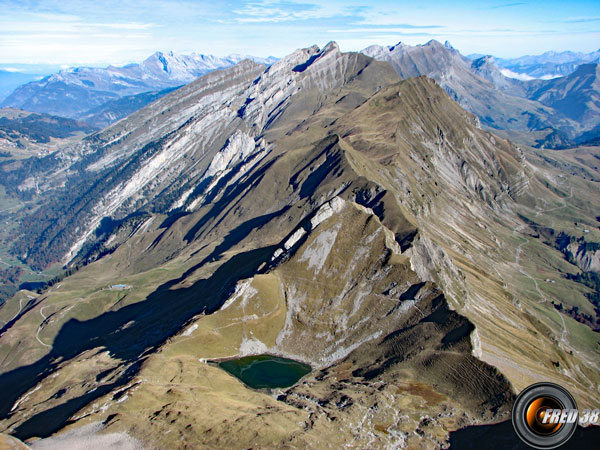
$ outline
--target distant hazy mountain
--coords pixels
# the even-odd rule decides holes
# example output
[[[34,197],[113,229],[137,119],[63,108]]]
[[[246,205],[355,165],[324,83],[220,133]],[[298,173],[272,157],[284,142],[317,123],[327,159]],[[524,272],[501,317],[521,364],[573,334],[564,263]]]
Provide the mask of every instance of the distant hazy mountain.
[[[566,76],[543,80],[537,79],[519,80],[505,76],[505,72],[498,67],[496,58],[489,56],[485,56],[474,61],[471,66],[476,73],[492,83],[499,89],[509,95],[525,98],[538,102],[553,109],[556,117],[560,117],[569,120],[569,126],[565,128],[557,127],[560,131],[552,134],[548,139],[538,142],[544,146],[563,147],[591,140],[597,140],[600,135],[600,99],[599,64],[583,64],[577,67],[575,71]]]
[[[18,87],[24,84],[40,78],[41,78],[41,75],[34,74],[28,73],[24,73],[17,71],[8,70],[4,69],[0,69],[0,101],[2,101]]]
[[[476,114],[483,124],[493,129],[525,132],[558,128],[566,128],[570,125],[560,117],[556,117],[555,111],[537,102],[522,98],[498,88],[496,84],[506,83],[507,88],[512,82],[501,74],[489,59],[480,59],[474,62],[463,56],[447,42],[443,45],[434,40],[422,45],[412,46],[401,43],[391,47],[371,46],[361,52],[379,60],[391,63],[401,77],[406,78],[424,75],[436,80],[445,91],[464,108]]]
[[[404,78],[425,75],[434,79],[464,108],[476,114],[484,125],[492,129],[506,132],[511,138],[531,145],[556,148],[561,148],[598,137],[600,119],[600,86],[597,80],[597,64],[582,65],[568,76],[545,80],[541,80],[526,76],[517,79],[505,75],[508,69],[501,69],[499,60],[491,56],[481,56],[473,61],[463,56],[448,43],[444,45],[434,40],[424,45],[411,46],[401,43],[391,47],[373,46],[366,48],[362,52],[379,60],[390,62],[400,76]],[[561,61],[578,54],[558,54],[555,59]],[[548,53],[546,59],[551,59],[552,54]],[[586,58],[592,58],[594,54],[588,54]]]
[[[114,100],[110,100],[103,104],[88,111],[81,118],[82,121],[89,124],[94,127],[101,129],[131,114],[167,94],[178,88],[178,86],[157,91],[144,92],[139,94],[121,97]]]
[[[66,138],[78,133],[83,133],[87,134],[96,130],[87,124],[70,119],[61,117],[52,116],[45,114],[28,112],[10,108],[4,108],[0,110],[0,140],[11,142],[17,147],[23,147],[24,143],[22,141],[34,143],[46,143],[50,142],[51,138]]]
[[[585,127],[596,126],[600,121],[600,66],[596,64],[583,64],[568,76],[562,77],[536,84],[529,97],[555,109]]]
[[[2,102],[1,106],[9,107],[79,119],[92,113],[91,111],[107,103],[124,97],[147,92],[154,92],[186,84],[211,71],[232,66],[246,57],[239,55],[232,55],[224,58],[199,54],[183,55],[172,52],[165,53],[156,52],[140,64],[131,64],[121,67],[109,66],[105,68],[78,67],[60,71],[40,80],[28,83],[18,88]],[[247,57],[263,64],[271,64],[276,58],[263,58]]]
[[[530,55],[509,59],[496,58],[497,63],[501,68],[509,70],[514,74],[519,75],[525,75],[529,77],[541,79],[549,79],[567,75],[575,71],[579,65],[589,63],[596,63],[600,62],[600,50],[589,53],[573,52],[569,51],[561,52],[548,51],[540,55]],[[478,59],[485,55],[477,54],[467,56],[471,59]]]

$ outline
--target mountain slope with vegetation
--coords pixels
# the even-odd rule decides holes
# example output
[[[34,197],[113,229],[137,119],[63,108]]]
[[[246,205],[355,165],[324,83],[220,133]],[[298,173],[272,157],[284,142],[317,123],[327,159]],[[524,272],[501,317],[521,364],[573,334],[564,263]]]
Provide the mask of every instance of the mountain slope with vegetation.
[[[464,57],[447,42],[445,46],[433,40],[423,45],[412,46],[401,43],[387,47],[375,45],[365,48],[362,52],[379,60],[390,62],[402,78],[424,75],[435,79],[446,92],[464,108],[476,114],[486,128],[522,144],[548,148],[563,148],[597,138],[599,115],[596,98],[600,95],[596,80],[597,64],[583,65],[565,77],[547,80],[517,80],[505,76],[495,59],[489,56],[484,56],[472,61]]]
[[[466,426],[507,421],[515,392],[542,378],[565,385],[583,408],[600,402],[595,386],[599,383],[597,332],[555,308],[559,300],[590,312],[589,288],[571,277],[579,270],[537,234],[533,222],[571,231],[565,217],[586,219],[600,196],[569,197],[570,187],[599,188],[579,171],[563,181],[555,155],[547,161],[481,128],[478,118],[460,107],[434,80],[422,76],[402,80],[392,65],[359,53],[343,53],[332,43],[297,51],[267,68],[249,61],[204,76],[53,157],[1,168],[18,195],[30,195],[40,208],[22,212],[12,252],[40,269],[57,261],[80,269],[38,295],[19,291],[0,311],[0,389],[8,394],[0,401],[0,430],[24,440],[60,432],[61,436],[95,427],[111,433],[126,433],[148,447],[184,447],[192,442],[203,447],[316,447],[325,440],[335,446],[383,447],[397,445],[437,448],[448,444],[449,432]],[[294,386],[271,392],[250,389],[215,365],[220,359],[265,352],[308,362],[314,371]],[[30,178],[42,187],[38,193],[27,189]]]

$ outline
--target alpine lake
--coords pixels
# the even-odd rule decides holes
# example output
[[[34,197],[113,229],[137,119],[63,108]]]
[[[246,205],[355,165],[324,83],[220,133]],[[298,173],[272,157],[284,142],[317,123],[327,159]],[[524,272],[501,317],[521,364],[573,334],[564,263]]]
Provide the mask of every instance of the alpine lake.
[[[239,379],[248,386],[255,389],[283,388],[292,386],[312,370],[309,365],[293,360],[270,355],[264,354],[226,360],[219,362],[218,366]]]

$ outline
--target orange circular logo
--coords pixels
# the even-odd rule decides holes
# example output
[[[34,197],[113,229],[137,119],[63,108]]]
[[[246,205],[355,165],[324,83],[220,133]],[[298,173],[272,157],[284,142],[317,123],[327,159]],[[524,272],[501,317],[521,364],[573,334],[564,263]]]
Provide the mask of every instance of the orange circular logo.
[[[576,402],[567,390],[560,386],[553,383],[537,383],[526,388],[519,394],[513,406],[512,413],[512,421],[515,432],[523,442],[534,448],[541,449],[553,449],[562,445],[571,438],[577,427],[579,418]]]

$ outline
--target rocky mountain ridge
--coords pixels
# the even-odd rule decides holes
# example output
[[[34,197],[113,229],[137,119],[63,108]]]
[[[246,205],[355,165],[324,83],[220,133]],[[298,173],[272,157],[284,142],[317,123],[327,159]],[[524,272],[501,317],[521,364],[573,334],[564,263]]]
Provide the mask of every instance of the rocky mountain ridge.
[[[509,59],[497,58],[499,65],[516,73],[523,74],[534,78],[543,79],[550,79],[571,74],[582,64],[596,64],[600,63],[600,50],[588,53],[566,51],[562,52],[549,51],[539,55],[530,55]]]
[[[373,46],[364,49],[363,53],[392,64],[402,78],[424,75],[434,78],[462,106],[478,115],[483,125],[523,144],[549,148],[562,148],[597,139],[598,112],[596,107],[585,98],[598,96],[598,89],[592,84],[585,89],[585,82],[575,82],[571,79],[587,77],[574,67],[561,78],[542,80],[526,76],[515,79],[503,60],[484,55],[473,61],[463,56],[447,42],[443,45],[434,40],[422,45],[412,46],[401,43],[391,47]],[[70,69],[21,87],[2,104],[75,118],[101,128],[115,122],[173,89],[189,82],[208,71],[231,66],[241,60],[242,56],[234,55],[224,58],[196,54],[184,55],[157,52],[140,64],[102,69],[90,68]],[[594,62],[596,53],[585,55],[549,53],[538,57],[545,61],[572,60],[580,64]],[[260,63],[273,64],[275,58],[250,58]],[[551,99],[557,95],[564,99],[557,103]],[[527,56],[518,63],[532,62]],[[568,89],[559,87],[572,85],[576,87]],[[543,95],[545,91],[555,92]]]
[[[479,117],[483,125],[518,142],[539,147],[562,148],[594,138],[597,132],[597,123],[600,118],[594,99],[600,95],[594,80],[598,65],[582,65],[569,76],[548,80],[521,81],[505,76],[499,66],[497,60],[490,56],[484,56],[472,61],[464,57],[447,42],[445,46],[434,40],[422,45],[412,46],[401,43],[390,47],[372,46],[361,51],[379,60],[390,62],[402,78],[425,75],[435,79],[459,104]]]
[[[156,93],[186,84],[211,71],[230,67],[247,58],[269,65],[275,61],[274,57],[265,58],[237,55],[232,55],[222,58],[211,55],[193,53],[189,55],[179,54],[172,52],[159,52],[155,53],[139,64],[129,64],[122,67],[110,66],[105,68],[79,67],[67,69],[21,86],[3,100],[1,105],[5,107],[14,107],[36,112],[46,113],[81,120],[85,117],[94,114],[94,110],[119,99],[123,102],[125,97],[152,92]],[[137,97],[138,104],[145,97]],[[145,105],[155,98],[145,100]],[[103,124],[110,117],[105,117]],[[130,103],[135,106],[135,101]]]
[[[481,128],[479,120],[454,102],[434,80],[421,76],[401,80],[393,66],[360,53],[342,53],[336,43],[298,50],[267,68],[249,61],[208,74],[48,159],[0,165],[7,188],[13,185],[18,196],[40,185],[39,208],[23,216],[14,252],[40,268],[58,259],[66,264],[87,263],[40,295],[21,291],[0,310],[0,386],[7,394],[0,404],[0,429],[23,439],[93,426],[133,435],[147,446],[184,447],[192,441],[201,446],[316,447],[326,439],[335,446],[438,448],[447,444],[448,432],[468,425],[506,420],[515,392],[543,377],[566,385],[582,405],[597,403],[598,352],[591,329],[558,312],[552,302],[560,291],[548,292],[531,273],[547,273],[565,264],[559,251],[541,248],[525,215],[541,219],[567,205],[560,178],[543,166],[531,164],[521,148]],[[295,386],[272,393],[253,391],[210,362],[265,351],[311,363],[314,372]],[[584,296],[574,280],[559,280],[574,300]]]

